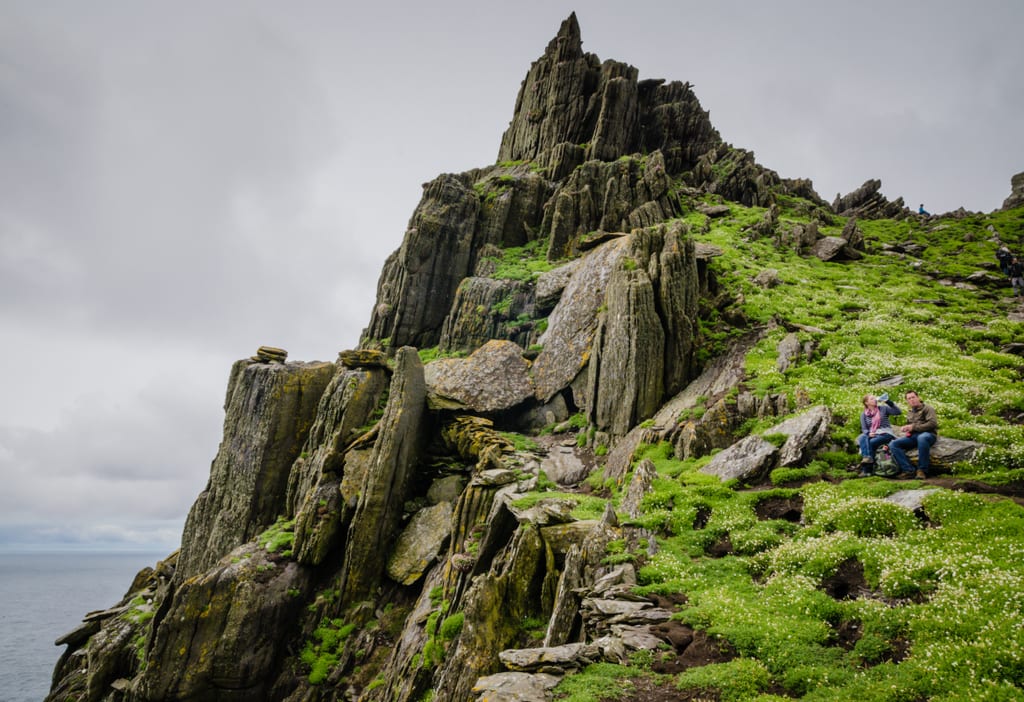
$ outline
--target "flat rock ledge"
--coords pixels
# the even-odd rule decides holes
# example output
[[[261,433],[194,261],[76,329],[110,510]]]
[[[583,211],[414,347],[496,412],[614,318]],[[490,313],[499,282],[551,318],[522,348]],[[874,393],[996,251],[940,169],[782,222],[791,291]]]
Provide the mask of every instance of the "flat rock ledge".
[[[534,674],[519,672],[503,672],[479,679],[472,689],[472,693],[478,693],[477,702],[546,702],[550,697],[549,692],[561,681],[560,677],[547,674]]]

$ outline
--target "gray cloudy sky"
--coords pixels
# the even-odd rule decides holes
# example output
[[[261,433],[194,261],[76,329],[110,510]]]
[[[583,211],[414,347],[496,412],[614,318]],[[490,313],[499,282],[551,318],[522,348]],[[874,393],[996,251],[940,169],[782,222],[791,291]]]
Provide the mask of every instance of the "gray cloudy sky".
[[[569,12],[576,9],[587,51],[637,66],[642,77],[689,81],[723,137],[786,177],[809,177],[826,200],[880,177],[884,195],[941,212],[958,208],[993,211],[1009,193],[1009,176],[1024,169],[1022,4],[1017,0],[963,2],[604,2],[437,0],[431,3],[273,2],[0,0],[0,497],[0,549],[74,545],[171,550],[177,543],[188,507],[203,488],[221,433],[223,397],[230,365],[263,344],[283,346],[294,360],[329,360],[356,343],[369,315],[382,262],[399,244],[424,183],[439,174],[493,164],[521,82]]]

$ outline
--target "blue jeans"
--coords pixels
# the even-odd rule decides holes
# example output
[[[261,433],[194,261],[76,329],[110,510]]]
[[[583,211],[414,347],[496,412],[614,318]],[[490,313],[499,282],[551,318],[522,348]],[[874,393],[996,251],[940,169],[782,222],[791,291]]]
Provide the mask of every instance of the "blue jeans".
[[[905,451],[916,447],[918,454],[918,469],[926,473],[930,465],[930,449],[937,439],[936,435],[930,432],[912,433],[910,437],[900,437],[888,445],[893,458],[903,472],[911,473],[915,470],[906,455]]]
[[[862,457],[869,458],[874,461],[877,449],[881,446],[887,444],[895,438],[893,435],[886,433],[878,433],[873,437],[869,437],[868,434],[863,433],[858,436],[858,442]]]

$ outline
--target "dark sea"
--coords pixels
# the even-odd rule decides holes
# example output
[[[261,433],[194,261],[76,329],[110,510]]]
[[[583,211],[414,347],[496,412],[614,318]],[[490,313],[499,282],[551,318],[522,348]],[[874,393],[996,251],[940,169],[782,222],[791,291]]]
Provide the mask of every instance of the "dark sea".
[[[109,608],[123,598],[137,572],[165,557],[168,553],[0,553],[0,702],[41,702],[49,691],[53,669],[65,647],[53,645],[56,639],[77,627],[87,612]]]

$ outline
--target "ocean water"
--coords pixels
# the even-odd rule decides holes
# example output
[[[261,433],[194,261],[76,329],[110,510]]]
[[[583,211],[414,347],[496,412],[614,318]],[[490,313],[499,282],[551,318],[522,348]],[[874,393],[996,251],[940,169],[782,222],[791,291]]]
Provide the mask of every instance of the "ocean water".
[[[66,647],[53,645],[56,639],[77,627],[87,612],[109,608],[123,598],[137,572],[146,567],[151,567],[168,554],[136,553],[0,553],[0,699],[4,702],[41,702],[49,691],[53,669]]]

